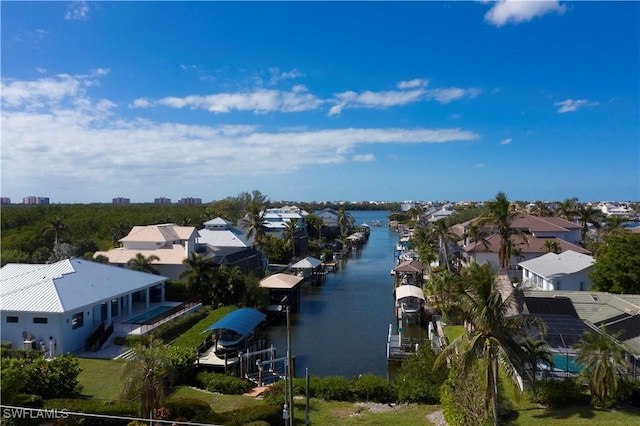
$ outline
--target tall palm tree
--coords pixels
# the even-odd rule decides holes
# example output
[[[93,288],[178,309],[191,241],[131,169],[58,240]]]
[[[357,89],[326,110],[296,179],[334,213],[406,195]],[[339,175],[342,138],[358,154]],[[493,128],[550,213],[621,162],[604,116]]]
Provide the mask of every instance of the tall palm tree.
[[[318,238],[318,240],[322,240],[322,229],[324,225],[322,218],[318,216],[313,214],[310,214],[306,216],[305,220],[308,226],[316,230]]]
[[[57,215],[55,215],[48,218],[47,223],[42,231],[43,235],[45,236],[53,234],[54,236],[54,247],[57,247],[59,243],[59,236],[68,230],[68,225],[64,222],[63,218]]]
[[[602,328],[600,333],[591,331],[586,331],[574,347],[578,351],[575,361],[583,366],[582,374],[588,379],[593,403],[597,406],[608,407],[615,405],[620,395],[620,385],[626,375],[628,364],[623,354],[623,346],[615,341],[622,333],[616,333],[611,336],[607,335],[606,329]]]
[[[485,229],[477,224],[472,222],[466,229],[464,237],[469,238],[470,242],[475,243],[473,248],[471,251],[473,261],[476,261],[476,253],[479,243],[486,250],[489,248],[488,233]]]
[[[587,241],[587,235],[589,228],[589,222],[597,229],[601,229],[600,220],[600,210],[589,205],[582,205],[574,208],[574,217],[578,222],[581,226],[581,242],[583,247],[586,247]]]
[[[538,362],[544,362],[553,368],[554,364],[553,355],[549,350],[545,341],[541,340],[534,341],[528,337],[525,337],[520,344],[520,345],[524,352],[526,364],[529,366],[528,371],[532,382],[532,388],[535,393],[536,387],[536,377],[538,369]]]
[[[196,253],[190,253],[189,257],[182,262],[187,268],[179,274],[179,279],[187,278],[187,286],[190,292],[201,295],[203,306],[210,305],[212,301],[212,296],[213,276],[216,266],[212,258],[206,258]]]
[[[444,313],[448,312],[454,296],[458,287],[457,283],[458,275],[457,275],[450,271],[445,269],[444,270],[440,269],[432,274],[425,284],[423,289],[426,295],[430,297],[430,302]]]
[[[153,341],[146,347],[141,345],[135,348],[133,357],[129,359],[123,371],[123,376],[120,382],[120,393],[124,400],[136,400],[140,403],[139,414],[144,417],[153,418],[153,410],[160,407],[167,390],[167,378],[172,372],[165,345],[158,341]]]
[[[338,211],[338,223],[340,230],[340,236],[343,237],[352,229],[355,224],[355,218],[342,207]]]
[[[495,200],[487,202],[487,213],[475,220],[475,224],[479,226],[490,225],[496,227],[500,238],[500,244],[498,252],[499,267],[508,272],[512,255],[511,250],[513,246],[510,242],[512,235],[516,234],[521,236],[526,243],[527,239],[522,231],[516,229],[511,226],[513,221],[517,216],[517,212],[511,208],[511,204],[504,192],[500,192],[496,195]]]
[[[283,238],[292,251],[292,258],[295,258],[296,254],[295,249],[295,243],[296,235],[298,231],[298,219],[291,219],[285,223],[285,227],[283,231]]]
[[[247,230],[244,238],[250,239],[253,238],[257,246],[260,247],[265,237],[265,231],[264,226],[266,221],[264,217],[264,210],[263,205],[253,201],[250,201],[247,206],[246,218],[247,220]]]
[[[575,210],[577,206],[578,198],[574,197],[572,198],[567,198],[556,208],[555,212],[555,216],[563,218],[566,220],[571,221],[573,220],[575,214]]]
[[[435,222],[433,230],[438,239],[439,253],[439,258],[441,265],[443,262],[446,266],[447,270],[451,271],[452,270],[450,254],[450,248],[452,244],[459,239],[455,233],[451,232],[447,224],[446,219],[440,219]]]
[[[142,253],[137,253],[135,258],[130,259],[127,263],[129,269],[158,275],[159,271],[152,264],[152,263],[161,259],[157,256],[152,254],[146,257]]]
[[[511,378],[516,382],[518,373],[522,376],[524,355],[523,350],[515,340],[516,336],[524,336],[527,324],[525,318],[518,316],[507,316],[515,299],[515,291],[504,301],[495,284],[495,277],[489,264],[480,265],[473,263],[470,267],[464,270],[462,275],[469,285],[466,291],[460,294],[456,303],[468,327],[468,331],[449,345],[439,354],[434,367],[441,365],[447,358],[458,354],[462,371],[468,371],[479,359],[484,358],[483,368],[486,368],[486,384],[485,403],[487,408],[491,408],[493,412],[494,424],[498,425],[498,377],[500,364]]]

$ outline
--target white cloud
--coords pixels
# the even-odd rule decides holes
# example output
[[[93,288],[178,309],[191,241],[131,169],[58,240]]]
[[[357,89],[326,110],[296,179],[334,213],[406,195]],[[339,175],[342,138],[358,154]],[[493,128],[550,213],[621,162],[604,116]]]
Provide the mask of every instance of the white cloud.
[[[274,67],[269,69],[269,73],[272,75],[269,81],[270,84],[274,85],[278,83],[283,80],[291,80],[304,77],[304,74],[295,69],[288,71],[281,71],[278,67]]]
[[[183,97],[166,97],[156,101],[144,100],[144,102],[134,102],[134,106],[149,106],[156,104],[176,108],[183,108],[187,107],[195,110],[200,109],[216,113],[228,113],[232,111],[251,111],[255,113],[282,112],[296,112],[316,109],[324,102],[308,92],[303,85],[297,85],[290,91],[286,92],[275,90],[257,89],[253,91],[230,93],[220,93],[206,96],[194,95]]]
[[[407,81],[402,81],[397,84],[398,89],[409,89],[419,87],[425,87],[428,85],[429,81],[425,79],[415,79]]]
[[[553,12],[560,14],[565,13],[566,7],[562,5],[556,0],[498,0],[493,6],[485,15],[485,20],[494,25],[500,27],[508,23],[518,23],[531,21],[533,18],[541,16]]]
[[[78,1],[73,1],[68,5],[66,14],[65,15],[65,20],[84,20],[88,19],[89,7],[86,1],[82,0]]]
[[[445,104],[457,100],[465,98],[475,98],[481,93],[481,89],[473,88],[465,89],[454,87],[449,88],[430,89],[426,93],[427,97],[434,99],[440,103]]]
[[[486,166],[486,164],[484,163],[478,163],[474,166],[477,168],[485,168]]]
[[[511,138],[507,138],[502,140],[498,143],[501,145],[507,145],[511,143],[512,141],[512,139]]]
[[[582,99],[576,100],[571,99],[567,99],[567,100],[555,102],[553,105],[559,107],[557,111],[560,113],[574,112],[581,108],[595,106],[599,105],[599,103],[586,100]]]
[[[375,160],[375,156],[373,154],[369,153],[367,154],[355,155],[353,156],[353,160],[359,162],[370,162]]]

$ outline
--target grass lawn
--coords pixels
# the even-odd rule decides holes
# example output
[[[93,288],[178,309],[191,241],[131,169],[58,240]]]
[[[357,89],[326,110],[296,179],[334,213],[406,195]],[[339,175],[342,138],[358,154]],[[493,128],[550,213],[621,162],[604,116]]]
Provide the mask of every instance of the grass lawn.
[[[227,306],[211,311],[206,317],[201,320],[190,329],[182,334],[173,343],[173,345],[182,347],[197,348],[204,341],[207,336],[206,334],[202,334],[206,329],[228,314],[237,309],[235,306]]]
[[[443,326],[443,330],[446,338],[449,343],[453,342],[455,340],[459,337],[463,335],[465,332],[464,326],[460,325],[450,325],[446,326]]]
[[[555,409],[533,408],[519,410],[517,419],[511,424],[520,426],[539,425],[554,425],[573,426],[592,425],[623,426],[636,425],[640,424],[640,408],[636,408],[628,406],[614,410],[602,410],[584,405],[575,405],[570,407]]]
[[[126,363],[125,361],[84,358],[78,358],[82,370],[78,377],[79,382],[83,387],[82,394],[90,397],[94,399],[117,400],[119,396],[119,383],[122,371]]]

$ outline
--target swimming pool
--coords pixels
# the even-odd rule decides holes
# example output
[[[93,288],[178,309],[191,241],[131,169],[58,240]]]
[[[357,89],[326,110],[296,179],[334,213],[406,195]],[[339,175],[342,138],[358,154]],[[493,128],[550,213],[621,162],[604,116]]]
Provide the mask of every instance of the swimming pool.
[[[145,313],[137,316],[125,322],[126,323],[140,324],[171,309],[174,307],[172,306],[158,306],[152,310]]]
[[[582,371],[582,366],[575,362],[573,355],[562,354],[554,353],[553,357],[555,368],[564,371],[568,371],[568,372],[577,374]]]

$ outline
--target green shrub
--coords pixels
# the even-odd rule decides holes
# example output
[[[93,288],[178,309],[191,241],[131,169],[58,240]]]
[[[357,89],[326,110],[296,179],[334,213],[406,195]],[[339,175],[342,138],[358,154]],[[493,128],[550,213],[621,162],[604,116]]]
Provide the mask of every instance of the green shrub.
[[[166,342],[171,342],[190,329],[209,314],[212,310],[208,307],[204,307],[192,312],[181,316],[165,323],[154,329],[152,333],[153,338],[160,339]]]
[[[354,399],[350,381],[346,378],[342,376],[328,376],[319,380],[315,391],[318,398],[326,400],[343,401],[351,401]]]
[[[488,426],[493,424],[493,414],[491,409],[486,407],[485,400],[486,384],[482,382],[484,377],[481,370],[477,364],[465,373],[456,364],[454,360],[449,371],[449,376],[442,385],[440,395],[440,401],[444,416],[447,422],[451,426]]]
[[[254,386],[250,381],[238,378],[230,374],[226,374],[211,372],[202,372],[197,374],[197,380],[203,388],[211,392],[216,392],[224,394],[232,394],[237,395],[245,393],[251,390]]]
[[[264,391],[263,396],[263,401],[268,404],[277,406],[281,407],[284,403],[284,381],[278,381],[270,386]]]
[[[536,390],[534,396],[534,402],[542,404],[548,407],[563,407],[581,400],[585,397],[578,384],[573,378],[567,378],[563,380],[547,379],[540,380],[536,384]]]
[[[352,388],[355,399],[359,401],[369,401],[381,403],[396,402],[397,396],[394,387],[389,381],[382,377],[371,374],[364,374],[355,379],[352,384]]]
[[[447,377],[447,369],[444,365],[435,371],[432,369],[436,358],[435,354],[428,345],[424,345],[419,350],[417,354],[406,359],[403,363],[397,377],[394,382],[398,397],[401,402],[414,403],[436,404],[440,402],[440,392],[441,386]]]
[[[279,426],[282,422],[282,409],[278,406],[266,404],[255,406],[242,408],[222,413],[220,415],[214,416],[214,423],[220,423],[226,426],[243,426],[249,423],[262,422],[261,424],[265,424],[273,426]],[[204,420],[197,417],[194,421],[201,422]]]
[[[89,413],[101,415],[135,417],[137,414],[137,404],[131,403],[115,402],[105,403],[104,401],[84,399],[52,399],[45,402],[44,409],[50,409],[65,410],[70,412]],[[122,419],[115,419],[99,417],[71,415],[65,419],[58,419],[55,426],[73,426],[77,425],[88,426],[92,425],[101,426],[118,426],[123,424]]]
[[[163,405],[165,408],[169,410],[171,419],[176,419],[180,418],[187,419],[194,419],[197,415],[204,416],[209,415],[213,412],[210,406],[203,400],[195,398],[181,397],[183,398],[171,398],[165,401]]]
[[[38,395],[32,394],[17,394],[12,401],[12,405],[24,407],[35,408],[42,408],[44,401],[42,397]]]

